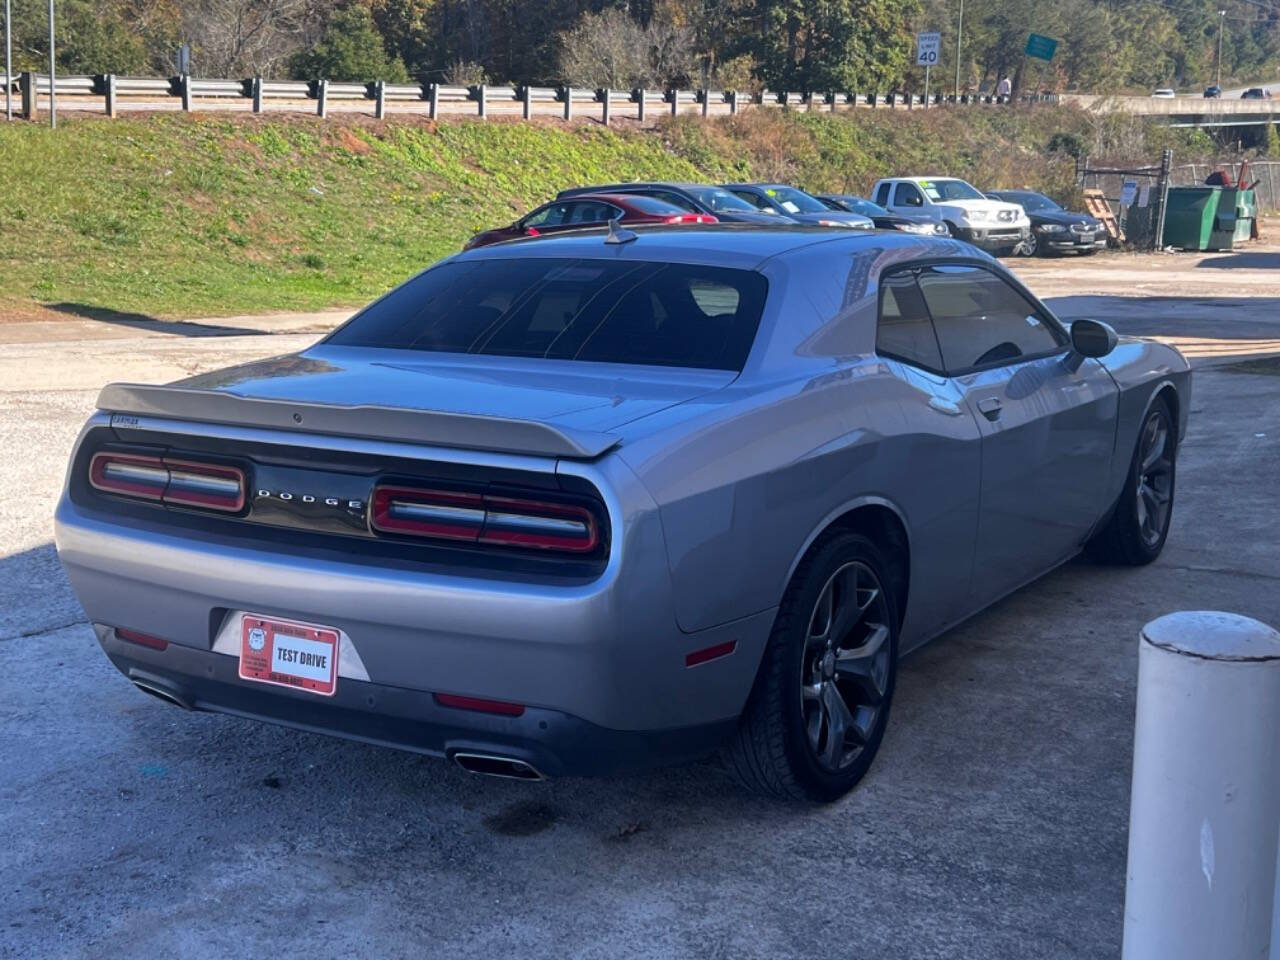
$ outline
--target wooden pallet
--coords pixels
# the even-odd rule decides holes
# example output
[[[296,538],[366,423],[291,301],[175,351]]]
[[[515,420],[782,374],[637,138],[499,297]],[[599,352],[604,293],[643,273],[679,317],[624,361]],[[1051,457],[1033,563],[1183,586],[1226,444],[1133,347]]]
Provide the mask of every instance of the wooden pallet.
[[[1103,222],[1105,228],[1111,241],[1118,245],[1125,243],[1125,236],[1103,192],[1097,189],[1084,189],[1083,194],[1085,206],[1088,213]]]

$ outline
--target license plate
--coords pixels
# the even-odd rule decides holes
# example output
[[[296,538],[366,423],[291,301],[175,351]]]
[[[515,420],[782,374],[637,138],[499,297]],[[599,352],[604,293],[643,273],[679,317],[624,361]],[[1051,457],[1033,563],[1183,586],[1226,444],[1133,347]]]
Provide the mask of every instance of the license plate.
[[[340,644],[338,630],[314,625],[244,614],[242,620],[239,677],[245,680],[285,686],[325,696],[332,696],[336,691],[336,685]]]

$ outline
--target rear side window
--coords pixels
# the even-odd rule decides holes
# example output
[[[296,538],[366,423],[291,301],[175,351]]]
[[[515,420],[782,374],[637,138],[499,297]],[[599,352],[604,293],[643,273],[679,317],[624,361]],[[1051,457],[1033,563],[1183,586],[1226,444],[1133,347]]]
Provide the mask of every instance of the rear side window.
[[[931,319],[913,273],[902,273],[886,277],[881,284],[880,314],[877,330],[877,352],[931,371],[941,371],[943,367],[942,357]]]
[[[485,260],[444,264],[421,273],[363,311],[324,341],[334,345],[734,370],[741,371],[755,337],[767,292],[767,281],[757,272],[707,266],[640,262],[529,258]]]
[[[918,284],[928,311],[932,316],[945,371],[956,373],[979,367],[1008,363],[1053,352],[1065,344],[1065,338],[1042,314],[1037,306],[996,275],[979,267],[954,265],[931,267],[919,272]]]
[[[875,198],[875,201],[882,206],[888,207],[889,203],[890,189],[890,184],[882,183],[878,187]]]

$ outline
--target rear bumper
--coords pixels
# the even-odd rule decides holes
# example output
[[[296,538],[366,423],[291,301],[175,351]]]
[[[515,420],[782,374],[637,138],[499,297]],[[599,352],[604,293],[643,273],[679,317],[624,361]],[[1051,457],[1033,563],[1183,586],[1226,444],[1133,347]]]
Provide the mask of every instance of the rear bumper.
[[[238,611],[332,627],[347,635],[362,669],[353,677],[340,660],[339,690],[363,683],[427,695],[436,692],[523,704],[529,717],[541,709],[615,731],[656,731],[733,721],[743,708],[772,625],[773,609],[689,634],[678,628],[658,511],[621,474],[597,477],[602,488],[621,491],[610,505],[616,537],[606,571],[592,582],[546,583],[360,564],[329,556],[251,546],[210,535],[197,539],[164,529],[144,528],[82,507],[64,494],[55,516],[55,539],[71,584],[91,621],[166,639],[173,658],[181,649],[212,657],[219,637],[236,624]],[[688,654],[732,642],[730,654],[689,667]],[[286,697],[288,691],[236,679],[234,685],[251,688],[254,698]]]
[[[109,626],[94,624],[103,651],[121,672],[145,688],[162,691],[188,709],[216,712],[443,758],[463,751],[521,760],[547,776],[604,775],[698,758],[714,750],[733,731],[735,719],[689,727],[642,731],[608,729],[555,709],[529,708],[519,717],[499,716],[440,706],[428,692],[386,684],[341,679],[334,697],[322,697],[240,680],[236,658],[172,644],[162,652],[122,641]]]

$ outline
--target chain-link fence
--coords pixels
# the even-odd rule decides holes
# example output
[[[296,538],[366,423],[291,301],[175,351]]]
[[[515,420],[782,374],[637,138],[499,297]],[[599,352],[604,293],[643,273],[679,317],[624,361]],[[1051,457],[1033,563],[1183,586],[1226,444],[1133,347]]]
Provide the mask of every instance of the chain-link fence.
[[[1273,213],[1280,210],[1280,161],[1265,160],[1261,161],[1249,160],[1245,172],[1246,186],[1253,184],[1259,213]],[[1217,170],[1228,172],[1233,182],[1239,182],[1242,165],[1240,161],[1225,161],[1214,163],[1195,163],[1175,165],[1171,172],[1171,186],[1201,185],[1211,173]]]

